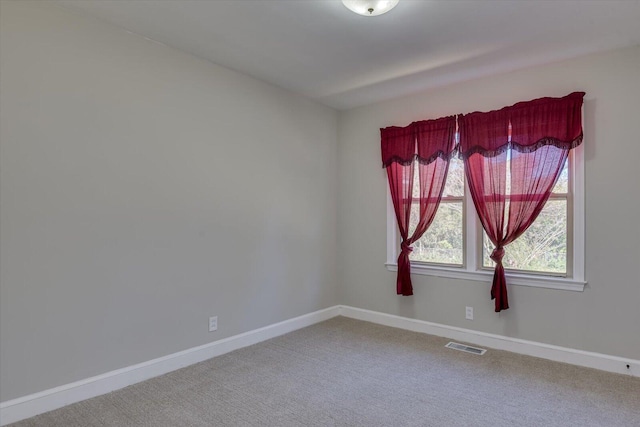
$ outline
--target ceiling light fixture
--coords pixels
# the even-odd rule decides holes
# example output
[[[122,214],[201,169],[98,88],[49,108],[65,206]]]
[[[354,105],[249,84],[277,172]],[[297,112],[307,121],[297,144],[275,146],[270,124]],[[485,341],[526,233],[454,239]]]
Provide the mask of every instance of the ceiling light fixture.
[[[365,16],[377,16],[385,13],[391,10],[398,4],[399,0],[342,0],[342,3],[350,10],[358,14]]]

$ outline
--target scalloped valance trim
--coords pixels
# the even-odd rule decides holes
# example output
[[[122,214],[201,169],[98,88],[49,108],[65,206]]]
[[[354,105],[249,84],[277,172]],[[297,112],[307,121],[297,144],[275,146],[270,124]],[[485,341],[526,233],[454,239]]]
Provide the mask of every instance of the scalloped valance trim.
[[[383,163],[382,167],[385,168],[389,167],[392,163],[396,163],[404,166],[408,166],[416,161],[421,164],[426,165],[431,163],[435,161],[439,158],[446,161],[451,159],[455,155],[456,151],[454,150],[449,153],[446,153],[440,150],[432,154],[429,158],[423,158],[416,154],[407,159],[399,156],[393,156],[388,159]]]
[[[479,154],[485,157],[495,157],[510,149],[516,150],[521,153],[530,153],[534,152],[540,148],[551,145],[564,150],[570,150],[579,146],[583,141],[583,133],[581,132],[573,141],[564,141],[551,137],[545,137],[540,139],[534,144],[522,145],[515,141],[508,142],[492,150],[489,150],[479,145],[474,146],[470,148],[465,152],[459,152],[458,157],[465,160],[474,154]]]

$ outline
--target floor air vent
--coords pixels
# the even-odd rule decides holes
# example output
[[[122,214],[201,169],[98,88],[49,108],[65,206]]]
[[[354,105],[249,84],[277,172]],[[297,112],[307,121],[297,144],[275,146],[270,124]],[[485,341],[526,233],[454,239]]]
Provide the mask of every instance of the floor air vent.
[[[449,342],[445,347],[465,352],[480,355],[482,355],[488,350],[479,348],[469,346],[462,344],[453,342]]]

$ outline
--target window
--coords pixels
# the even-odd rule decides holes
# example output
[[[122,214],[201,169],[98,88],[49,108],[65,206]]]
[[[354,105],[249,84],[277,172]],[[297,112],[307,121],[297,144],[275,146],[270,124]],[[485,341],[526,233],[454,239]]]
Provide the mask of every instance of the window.
[[[419,262],[462,267],[464,263],[464,221],[465,205],[464,168],[463,161],[457,158],[451,159],[446,182],[439,208],[431,225],[422,237],[412,245],[413,251],[409,257],[412,263]],[[410,224],[410,229],[415,229],[419,216],[418,212],[419,208],[418,201],[414,199]],[[419,197],[419,187],[416,181],[414,187],[415,198]]]
[[[515,241],[508,245],[503,262],[504,269],[529,273],[563,276],[571,275],[570,263],[567,258],[571,255],[572,243],[568,238],[571,216],[568,211],[570,198],[569,187],[569,159],[568,159],[556,184],[552,194],[534,223],[528,228],[526,232]],[[482,268],[494,269],[495,264],[490,258],[493,246],[483,229],[482,232]],[[509,156],[507,158],[507,171],[510,167]],[[510,188],[509,180],[507,180],[507,192]],[[507,213],[509,208],[509,201],[507,197]]]
[[[506,247],[506,253],[503,263],[510,284],[583,291],[584,287],[584,174],[583,146],[572,150],[550,198],[534,223],[523,235]],[[442,200],[433,222],[425,234],[412,245],[414,249],[410,256],[413,273],[476,280],[491,281],[494,264],[489,258],[493,246],[485,234],[479,222],[465,182],[463,161],[456,157],[451,161]],[[387,226],[388,230],[387,267],[395,272],[399,246],[394,211],[389,197]],[[415,213],[411,217],[411,230],[416,225],[418,204],[414,202]]]

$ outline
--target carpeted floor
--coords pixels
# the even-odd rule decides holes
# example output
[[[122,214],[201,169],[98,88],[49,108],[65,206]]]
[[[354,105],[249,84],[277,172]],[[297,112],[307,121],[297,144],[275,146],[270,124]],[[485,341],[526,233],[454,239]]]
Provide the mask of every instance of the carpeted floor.
[[[395,329],[341,317],[206,361],[118,391],[59,409],[12,425],[12,427],[43,426],[85,427],[94,426],[369,426],[581,426],[640,426],[640,379],[493,350],[479,356],[444,348],[447,339]]]

